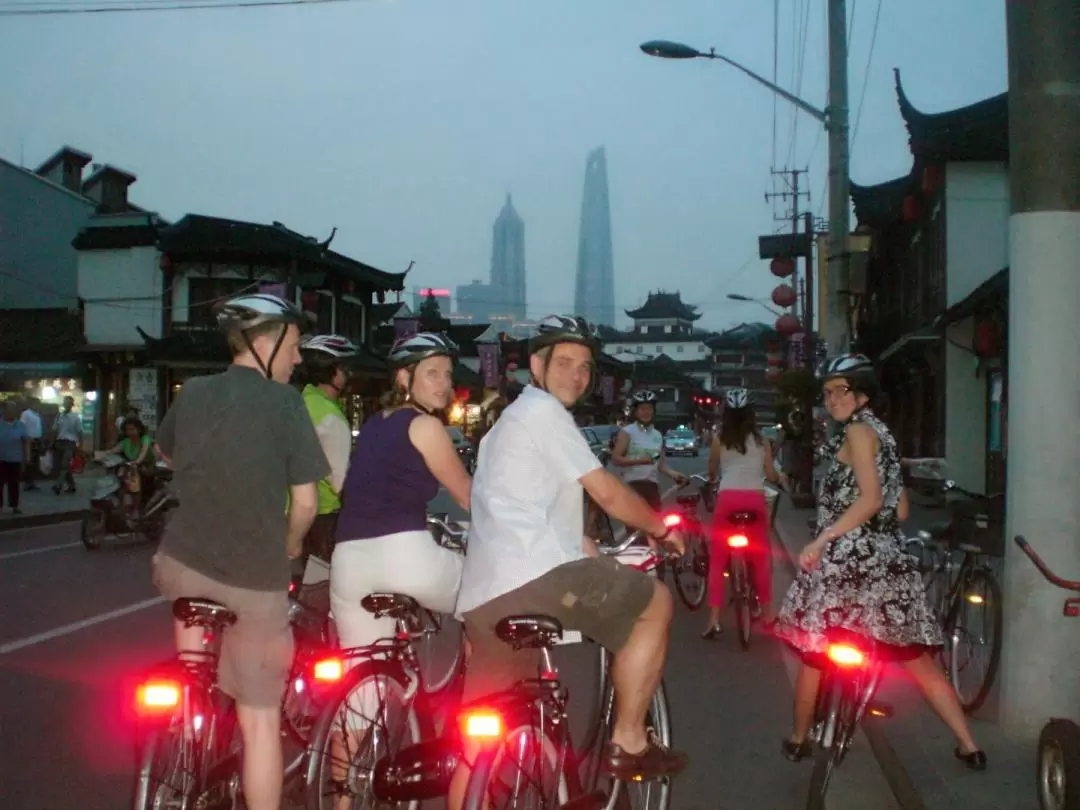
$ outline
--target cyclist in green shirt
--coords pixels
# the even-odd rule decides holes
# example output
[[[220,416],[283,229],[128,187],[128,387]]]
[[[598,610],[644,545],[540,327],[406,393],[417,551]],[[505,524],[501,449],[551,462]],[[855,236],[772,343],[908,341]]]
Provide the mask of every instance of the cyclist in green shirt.
[[[121,425],[122,438],[115,446],[94,455],[98,458],[110,454],[121,455],[125,460],[134,464],[132,491],[140,493],[134,508],[139,508],[147,502],[153,491],[153,477],[146,473],[148,468],[153,466],[156,460],[153,450],[154,442],[148,434],[145,425],[137,418],[127,417]]]
[[[331,469],[330,475],[318,483],[318,514],[304,541],[302,560],[306,563],[311,554],[329,565],[338,513],[341,508],[341,489],[344,482],[352,445],[351,427],[340,406],[339,400],[348,382],[350,363],[359,354],[359,347],[346,338],[338,335],[313,335],[300,344],[302,360],[303,399],[313,423],[321,446]]]

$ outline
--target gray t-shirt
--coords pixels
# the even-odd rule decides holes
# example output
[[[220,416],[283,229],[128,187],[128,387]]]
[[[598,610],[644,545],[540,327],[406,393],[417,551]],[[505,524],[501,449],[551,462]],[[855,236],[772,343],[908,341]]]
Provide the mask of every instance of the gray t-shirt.
[[[331,472],[301,396],[293,387],[269,380],[254,369],[233,365],[223,374],[189,379],[162,422],[156,435],[159,446],[172,463],[174,488],[180,503],[168,523],[160,546],[163,552],[200,573],[224,584],[256,590],[286,590],[291,570],[285,547],[287,531],[286,505],[289,487],[320,481]]]

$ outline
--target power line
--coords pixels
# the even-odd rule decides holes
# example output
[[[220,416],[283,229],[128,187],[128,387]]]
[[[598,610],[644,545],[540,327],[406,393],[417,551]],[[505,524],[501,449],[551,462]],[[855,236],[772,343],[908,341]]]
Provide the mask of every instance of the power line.
[[[853,151],[859,128],[863,106],[869,82],[870,70],[875,46],[883,0],[877,0],[877,4],[866,66],[864,72],[864,79],[856,112],[855,120],[849,148]]]
[[[151,0],[135,0],[127,4],[105,5],[99,4],[110,0],[98,0],[99,5],[78,6],[68,6],[56,5],[55,0],[50,4],[43,3],[36,7],[31,1],[23,8],[0,10],[0,16],[27,16],[142,12],[147,11],[179,11],[184,10],[257,8],[285,6],[319,5],[332,3],[361,2],[364,0],[210,0],[204,2],[166,2],[156,3]]]

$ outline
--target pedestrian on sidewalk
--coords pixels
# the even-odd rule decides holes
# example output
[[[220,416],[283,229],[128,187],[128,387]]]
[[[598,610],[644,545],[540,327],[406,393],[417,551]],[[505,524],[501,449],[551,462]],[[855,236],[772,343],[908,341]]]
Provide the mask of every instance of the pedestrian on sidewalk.
[[[808,737],[813,720],[821,674],[822,656],[826,651],[831,630],[845,630],[862,635],[890,648],[889,657],[901,662],[929,703],[957,738],[956,758],[971,770],[985,770],[987,757],[976,745],[955,691],[929,654],[944,643],[941,629],[928,604],[917,565],[905,551],[899,516],[908,509],[897,448],[893,435],[871,408],[879,390],[871,362],[863,355],[842,355],[827,363],[823,387],[827,410],[840,429],[824,448],[832,460],[821,489],[815,540],[803,549],[799,562],[802,569],[787,594],[776,625],[777,635],[797,650],[803,661],[795,685],[794,729],[783,741],[783,754],[796,762],[813,752]]]
[[[58,469],[58,478],[52,489],[59,496],[63,487],[67,493],[74,493],[76,488],[71,468],[71,464],[77,447],[81,443],[82,435],[81,416],[73,412],[74,400],[70,395],[63,398],[62,411],[57,415],[54,425],[54,469]]]
[[[41,402],[35,397],[30,397],[25,408],[20,416],[20,422],[24,425],[29,443],[29,454],[26,460],[24,478],[26,491],[38,490],[35,482],[39,469],[43,431],[42,420],[39,411]]]
[[[769,512],[763,486],[764,478],[787,489],[787,477],[775,469],[771,444],[762,437],[747,389],[739,387],[727,390],[719,433],[712,440],[708,465],[710,481],[715,482],[719,471],[719,487],[713,512],[714,520],[711,541],[708,587],[709,617],[702,639],[713,640],[721,634],[720,614],[724,603],[724,576],[730,556],[727,539],[735,530],[747,535],[751,577],[765,623],[770,626],[775,618],[772,606],[772,559],[769,535]],[[728,519],[734,512],[752,512],[758,519],[748,526],[733,526]]]
[[[20,494],[20,485],[24,466],[28,456],[29,446],[25,427],[20,420],[17,403],[13,400],[7,400],[3,407],[3,417],[0,421],[0,509],[3,505],[3,489],[7,491],[8,505],[16,515],[21,513],[19,508]]]

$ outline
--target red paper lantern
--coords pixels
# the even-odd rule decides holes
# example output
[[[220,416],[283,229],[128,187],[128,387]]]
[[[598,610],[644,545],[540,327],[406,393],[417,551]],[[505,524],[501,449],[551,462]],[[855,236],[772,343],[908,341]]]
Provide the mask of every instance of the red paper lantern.
[[[919,204],[917,198],[913,195],[909,195],[904,198],[902,206],[902,218],[904,222],[915,222],[919,216]]]
[[[463,401],[468,399],[471,390],[467,387],[456,387],[454,391],[455,400],[459,401]]]
[[[1000,331],[996,322],[987,320],[976,324],[974,332],[974,350],[977,356],[984,358],[996,357],[1000,355]]]
[[[780,376],[780,368],[777,366],[770,366],[766,371],[766,378],[770,381],[774,382],[778,380]]]
[[[315,311],[317,308],[318,293],[314,291],[304,291],[302,295],[302,307],[308,311]]]
[[[921,179],[921,185],[923,192],[929,194],[933,192],[940,186],[942,178],[942,167],[938,165],[924,166]]]
[[[782,356],[775,354],[768,354],[767,357],[767,364],[770,366],[779,366],[782,362]]]
[[[171,262],[168,254],[162,253],[159,259],[159,268],[164,271],[168,270],[171,265]]]
[[[776,305],[784,308],[793,306],[798,298],[795,289],[791,286],[787,284],[780,284],[772,291],[771,298]]]
[[[770,270],[774,276],[781,278],[785,278],[792,275],[795,271],[795,261],[789,257],[776,257],[770,263]]]
[[[776,331],[782,335],[789,336],[798,332],[801,328],[801,324],[798,318],[789,313],[780,316],[777,320],[775,326]]]

